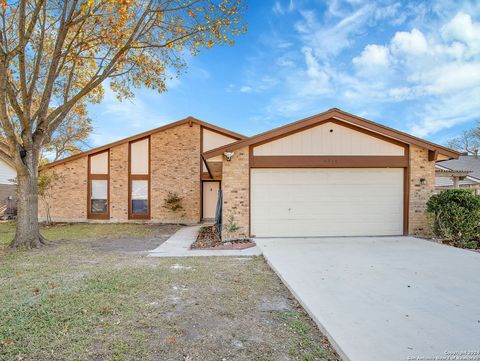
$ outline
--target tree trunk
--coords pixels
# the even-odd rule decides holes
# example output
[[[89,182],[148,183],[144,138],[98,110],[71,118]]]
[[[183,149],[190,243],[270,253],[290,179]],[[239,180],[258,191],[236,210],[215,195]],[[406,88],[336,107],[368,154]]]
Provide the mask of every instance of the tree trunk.
[[[38,188],[37,179],[38,170],[34,162],[27,162],[28,171],[17,175],[17,210],[16,233],[15,238],[11,244],[11,248],[36,248],[46,244],[45,240],[41,235],[39,230],[38,213]]]

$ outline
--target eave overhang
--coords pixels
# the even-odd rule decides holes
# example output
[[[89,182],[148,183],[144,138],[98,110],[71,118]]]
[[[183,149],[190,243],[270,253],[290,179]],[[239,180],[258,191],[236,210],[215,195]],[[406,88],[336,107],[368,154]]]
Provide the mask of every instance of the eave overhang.
[[[446,159],[458,158],[461,153],[446,147],[424,140],[400,131],[382,125],[346,112],[336,108],[334,108],[325,112],[303,119],[269,131],[247,138],[238,141],[203,153],[203,157],[208,161],[208,159],[221,155],[225,152],[230,152],[243,147],[250,146],[292,134],[326,121],[330,119],[348,123],[355,126],[371,131],[400,142],[411,145],[416,145],[429,151],[429,160]]]

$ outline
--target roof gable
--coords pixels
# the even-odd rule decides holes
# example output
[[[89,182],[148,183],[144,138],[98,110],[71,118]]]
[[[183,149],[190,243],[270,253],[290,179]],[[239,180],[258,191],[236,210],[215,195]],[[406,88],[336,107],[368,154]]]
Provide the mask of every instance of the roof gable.
[[[299,131],[292,134],[268,141],[263,142],[258,145],[253,145],[253,154],[262,156],[287,155],[309,156],[318,155],[366,155],[401,156],[405,155],[405,149],[406,145],[355,126],[351,126],[338,120],[327,120],[316,125]]]
[[[247,138],[243,135],[200,120],[190,116],[189,117],[165,125],[154,129],[131,136],[112,143],[111,143],[79,153],[73,155],[54,162],[49,163],[41,167],[41,169],[49,168],[61,164],[92,154],[104,151],[108,149],[119,145],[137,140],[151,135],[160,132],[179,126],[186,124],[197,124],[203,127],[239,140]]]
[[[336,108],[327,111],[283,126],[236,142],[204,153],[203,157],[208,158],[222,154],[226,151],[231,151],[243,147],[257,144],[276,139],[308,128],[329,120],[335,120],[359,127],[384,137],[392,139],[405,144],[412,144],[446,156],[450,158],[457,158],[460,153],[446,147],[432,143],[405,133],[343,111]]]

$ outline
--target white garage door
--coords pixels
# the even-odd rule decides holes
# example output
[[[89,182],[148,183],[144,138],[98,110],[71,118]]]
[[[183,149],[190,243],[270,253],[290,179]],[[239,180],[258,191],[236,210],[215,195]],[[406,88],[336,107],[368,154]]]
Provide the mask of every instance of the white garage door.
[[[353,169],[251,169],[251,234],[259,237],[334,236],[397,235],[403,234],[403,169],[371,168]]]

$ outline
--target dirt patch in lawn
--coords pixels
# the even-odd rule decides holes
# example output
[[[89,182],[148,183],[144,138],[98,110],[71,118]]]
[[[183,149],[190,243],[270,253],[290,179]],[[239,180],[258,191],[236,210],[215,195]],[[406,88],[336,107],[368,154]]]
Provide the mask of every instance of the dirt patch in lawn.
[[[237,250],[246,249],[255,246],[255,243],[251,240],[247,238],[231,240],[224,242],[218,237],[218,231],[216,225],[208,225],[200,227],[199,233],[195,242],[191,245],[191,249],[197,249],[220,250]]]
[[[329,344],[290,293],[268,266],[262,257],[217,257],[151,258],[131,252],[132,248],[107,247],[107,251],[98,246],[105,239],[56,241],[55,245],[32,251],[17,251],[0,257],[0,321],[0,360],[160,360],[170,361],[237,360],[242,361],[259,360],[340,360]],[[128,240],[120,237],[120,245]]]
[[[121,253],[132,253],[145,254],[154,249],[164,242],[182,226],[176,225],[153,225],[149,227],[153,234],[144,236],[126,236],[106,237],[89,241],[87,242],[95,251]]]

